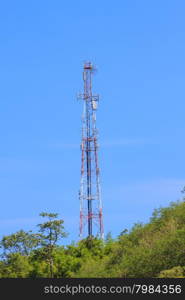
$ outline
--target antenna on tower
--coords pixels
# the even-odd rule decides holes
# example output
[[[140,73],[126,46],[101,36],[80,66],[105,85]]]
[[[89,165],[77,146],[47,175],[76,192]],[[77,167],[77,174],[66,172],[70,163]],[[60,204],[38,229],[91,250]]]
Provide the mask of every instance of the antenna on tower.
[[[102,206],[100,186],[100,173],[98,159],[98,137],[96,125],[96,113],[98,105],[99,99],[99,95],[92,95],[92,75],[96,69],[91,62],[85,62],[83,69],[83,75],[84,89],[83,93],[79,95],[83,102],[82,127],[81,154],[81,177],[79,197],[80,203],[80,235],[81,239],[85,234],[89,237],[97,236],[102,239],[104,238],[103,221]]]

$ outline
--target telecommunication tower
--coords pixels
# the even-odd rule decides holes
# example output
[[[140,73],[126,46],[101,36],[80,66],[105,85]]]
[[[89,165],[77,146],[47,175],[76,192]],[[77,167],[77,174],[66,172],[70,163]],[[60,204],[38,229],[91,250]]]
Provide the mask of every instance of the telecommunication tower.
[[[100,174],[98,162],[98,148],[97,137],[98,137],[96,125],[96,114],[97,106],[99,99],[99,95],[92,95],[92,76],[95,69],[90,61],[84,64],[83,71],[83,75],[84,89],[83,94],[80,94],[80,97],[83,101],[82,128],[81,155],[81,177],[79,197],[80,203],[80,237],[88,236],[89,237],[96,236],[103,239],[103,224],[102,205],[100,187]]]

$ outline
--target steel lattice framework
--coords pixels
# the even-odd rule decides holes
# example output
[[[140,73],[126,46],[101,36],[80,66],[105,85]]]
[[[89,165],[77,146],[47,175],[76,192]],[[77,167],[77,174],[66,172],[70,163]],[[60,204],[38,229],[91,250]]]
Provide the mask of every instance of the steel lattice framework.
[[[97,106],[99,99],[99,95],[92,95],[92,75],[94,71],[94,68],[90,61],[84,64],[83,72],[84,92],[79,96],[83,100],[82,129],[81,156],[81,180],[79,196],[80,202],[80,236],[81,238],[87,235],[89,237],[96,236],[103,239],[103,224],[102,205],[100,187],[100,173],[98,163],[98,146],[97,139],[96,118],[96,114]]]

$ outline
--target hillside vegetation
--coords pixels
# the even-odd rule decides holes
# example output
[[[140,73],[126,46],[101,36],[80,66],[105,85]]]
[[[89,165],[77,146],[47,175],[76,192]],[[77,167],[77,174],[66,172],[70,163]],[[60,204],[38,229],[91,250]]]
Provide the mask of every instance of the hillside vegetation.
[[[125,230],[114,240],[109,233],[104,242],[97,238],[85,239],[67,246],[61,246],[61,242],[66,236],[63,225],[63,220],[58,220],[58,215],[45,213],[40,214],[46,221],[38,226],[38,232],[34,233],[21,230],[11,235],[3,237],[0,243],[2,252],[0,263],[0,277],[23,277],[29,277],[33,278],[40,277],[136,277],[185,277],[185,201],[171,203],[168,208],[161,208],[154,211],[150,221],[146,224],[135,224],[129,232]]]

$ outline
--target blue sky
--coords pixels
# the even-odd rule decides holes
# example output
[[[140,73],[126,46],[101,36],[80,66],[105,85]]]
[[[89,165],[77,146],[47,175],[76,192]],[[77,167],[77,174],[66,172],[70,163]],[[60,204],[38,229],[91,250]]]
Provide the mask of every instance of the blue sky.
[[[97,123],[99,130],[101,178],[104,213],[105,233],[111,231],[114,237],[137,221],[147,222],[154,208],[166,205],[182,197],[180,192],[185,184],[184,166],[185,128],[184,118],[185,100],[185,22],[184,15],[185,5],[184,1],[157,0],[153,1],[142,0],[90,1],[81,0],[75,1],[42,1],[7,1],[0,3],[0,140],[0,197],[1,201],[0,220],[0,236],[12,233],[21,228],[35,230],[35,224],[40,223],[39,212],[44,211],[58,212],[65,222],[66,229],[70,234],[66,242],[78,239],[79,217],[79,206],[78,193],[80,182],[80,148],[82,103],[76,100],[76,95],[83,89],[82,68],[84,60],[91,60],[98,68],[93,84],[94,92],[100,94],[100,102],[97,117]]]

